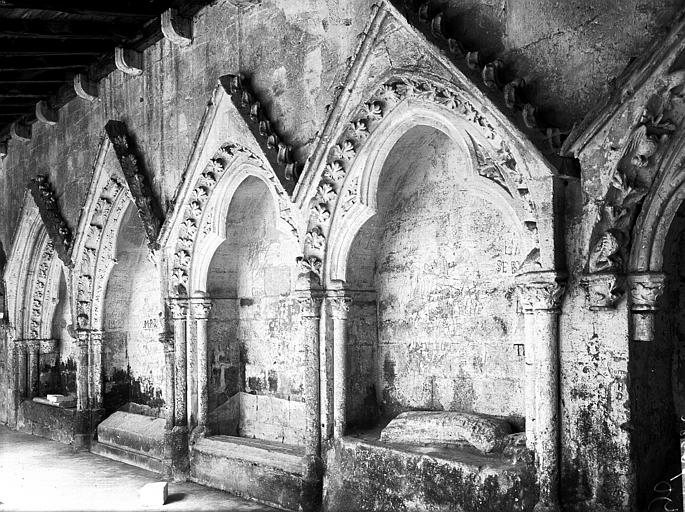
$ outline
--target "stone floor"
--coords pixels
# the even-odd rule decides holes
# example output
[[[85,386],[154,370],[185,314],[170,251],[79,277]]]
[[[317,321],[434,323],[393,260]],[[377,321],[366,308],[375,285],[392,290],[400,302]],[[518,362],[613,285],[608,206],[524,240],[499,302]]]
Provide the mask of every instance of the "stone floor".
[[[161,480],[156,474],[86,452],[74,453],[69,446],[45,439],[13,431],[0,425],[0,511],[133,511],[137,510],[204,511],[251,511],[266,512],[274,509],[250,502],[220,491],[192,483],[170,483],[167,504],[160,508],[142,507],[138,500],[138,491],[144,484]]]

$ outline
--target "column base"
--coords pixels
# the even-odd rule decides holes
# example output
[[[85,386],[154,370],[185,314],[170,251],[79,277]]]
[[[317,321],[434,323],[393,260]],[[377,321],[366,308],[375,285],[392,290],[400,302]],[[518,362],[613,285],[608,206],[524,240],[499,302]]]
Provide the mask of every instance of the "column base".
[[[316,512],[320,510],[322,501],[323,491],[323,462],[320,457],[312,455],[306,455],[303,459],[305,469],[302,480],[300,499],[300,505],[303,512]]]
[[[188,445],[189,437],[188,428],[184,426],[175,426],[172,430],[165,433],[165,458],[169,464],[169,476],[175,481],[187,481],[189,474],[189,460]]]
[[[209,431],[206,426],[201,426],[199,425],[194,428],[190,434],[189,439],[189,445],[192,447],[195,443],[201,439],[208,437],[210,435]]]

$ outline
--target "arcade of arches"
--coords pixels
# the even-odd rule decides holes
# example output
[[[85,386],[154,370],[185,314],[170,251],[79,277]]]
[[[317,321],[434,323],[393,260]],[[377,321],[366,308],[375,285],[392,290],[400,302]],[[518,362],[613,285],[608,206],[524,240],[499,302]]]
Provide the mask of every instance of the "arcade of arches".
[[[7,426],[160,473],[164,479],[191,480],[290,511],[617,511],[684,510],[681,477],[685,462],[685,292],[685,184],[681,52],[685,51],[685,23],[680,21],[626,70],[625,80],[570,131],[556,128],[525,97],[525,85],[474,51],[460,57],[461,43],[450,37],[438,2],[396,4],[379,0],[366,19],[323,26],[326,44],[344,33],[348,43],[284,61],[246,46],[243,61],[230,54],[218,20],[235,29],[235,17],[245,21],[248,42],[278,23],[265,15],[280,12],[291,37],[304,14],[279,2],[221,2],[202,8],[193,21],[192,39],[173,33],[144,52],[140,74],[127,65],[99,80],[97,95],[81,95],[60,108],[58,124],[35,123],[31,138],[12,136],[0,165],[0,264],[3,270],[0,369],[0,421]],[[309,88],[316,73],[338,87]],[[363,32],[358,40],[345,30],[349,24]],[[288,75],[308,75],[288,85]]]

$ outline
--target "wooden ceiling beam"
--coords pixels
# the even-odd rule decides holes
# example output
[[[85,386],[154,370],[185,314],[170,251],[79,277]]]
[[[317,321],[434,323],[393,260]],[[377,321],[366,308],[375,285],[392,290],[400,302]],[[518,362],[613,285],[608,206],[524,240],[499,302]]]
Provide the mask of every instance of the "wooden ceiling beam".
[[[120,22],[114,23],[88,22],[82,21],[76,22],[71,20],[61,21],[53,21],[17,19],[0,19],[0,38],[4,39],[8,38],[60,40],[98,40],[127,41],[137,36],[139,29],[135,26],[127,25]]]
[[[48,0],[3,0],[0,9],[0,16],[4,10],[20,9],[40,15],[41,13],[36,11],[43,11],[73,15],[88,16],[92,17],[101,16],[121,18],[144,19],[156,16],[165,6],[140,7],[145,5],[144,1],[136,4],[140,8],[107,7],[107,3],[87,0],[64,2],[56,2]],[[110,5],[124,4],[118,2]]]

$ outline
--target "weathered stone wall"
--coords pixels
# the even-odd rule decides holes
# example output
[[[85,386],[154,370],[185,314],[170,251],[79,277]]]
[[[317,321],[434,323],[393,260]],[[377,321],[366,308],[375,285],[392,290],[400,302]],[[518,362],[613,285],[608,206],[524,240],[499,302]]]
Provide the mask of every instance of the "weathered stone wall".
[[[153,414],[161,414],[164,403],[163,391],[164,381],[163,348],[159,342],[161,306],[161,292],[158,272],[150,259],[144,229],[134,206],[130,206],[122,221],[117,241],[116,263],[110,275],[104,301],[103,360],[105,409],[110,412],[129,402],[150,407]]]
[[[216,251],[210,264],[207,279],[207,291],[214,304],[210,314],[208,340],[208,357],[210,368],[209,402],[212,415],[213,431],[299,444],[303,442],[303,418],[302,414],[304,351],[297,329],[299,325],[290,294],[293,288],[297,241],[290,235],[279,231],[276,224],[278,219],[271,194],[264,182],[255,178],[247,178],[237,189],[228,209],[225,240]]]
[[[568,129],[594,107],[597,99],[606,95],[623,69],[669,29],[682,6],[678,0],[629,0],[616,3],[598,2],[594,0],[575,0],[564,2],[553,0],[434,0],[430,3],[435,11],[440,7],[448,13],[446,20],[451,34],[462,42],[468,50],[481,50],[486,61],[498,58],[503,60],[510,74],[524,78],[527,84],[526,93],[535,105],[540,106],[551,123]],[[404,5],[404,0],[397,0],[396,5]],[[416,0],[405,0],[409,2],[421,3]]]
[[[523,317],[517,313],[514,274],[530,248],[524,248],[519,225],[510,213],[497,204],[497,196],[474,189],[477,177],[468,181],[469,164],[464,153],[444,135],[432,129],[420,127],[410,131],[400,139],[386,161],[378,185],[378,218],[358,235],[369,237],[353,244],[350,257],[351,288],[360,289],[372,284],[377,292],[378,316],[378,338],[375,383],[385,416],[392,416],[405,409],[456,410],[512,417],[522,426],[524,413],[523,384],[523,356],[515,346],[523,343]],[[360,358],[349,361],[354,376],[364,371],[369,353],[369,339],[374,337],[375,323],[367,317],[368,309],[353,311],[365,317],[352,319],[351,353]],[[357,383],[353,388],[352,398],[359,408],[369,392]],[[374,245],[373,251],[356,249]],[[368,330],[359,329],[364,321]],[[374,384],[366,378],[367,386]]]

